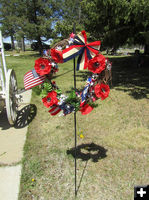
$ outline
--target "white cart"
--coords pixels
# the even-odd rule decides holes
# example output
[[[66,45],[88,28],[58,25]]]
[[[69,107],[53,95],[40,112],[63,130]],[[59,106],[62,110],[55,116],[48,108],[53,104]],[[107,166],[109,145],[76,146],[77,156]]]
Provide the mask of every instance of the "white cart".
[[[1,56],[0,63],[0,113],[5,107],[6,111],[8,120],[11,126],[12,125],[15,123],[17,117],[18,103],[20,96],[19,94],[18,96],[17,82],[14,70],[10,69],[7,70],[6,62],[5,59],[3,42],[1,30],[0,33],[0,52]]]

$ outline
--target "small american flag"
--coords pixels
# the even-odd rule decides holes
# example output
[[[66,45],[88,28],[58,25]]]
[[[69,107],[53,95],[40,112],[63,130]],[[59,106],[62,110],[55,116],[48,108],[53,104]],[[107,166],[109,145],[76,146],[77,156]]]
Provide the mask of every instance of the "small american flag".
[[[92,79],[90,76],[87,80],[87,83],[81,94],[81,105],[83,105],[86,99],[90,85],[92,81]]]
[[[44,82],[45,78],[45,76],[41,76],[36,73],[35,69],[34,69],[32,70],[31,70],[24,75],[24,87],[26,90],[31,89],[31,88],[36,86],[39,85]]]

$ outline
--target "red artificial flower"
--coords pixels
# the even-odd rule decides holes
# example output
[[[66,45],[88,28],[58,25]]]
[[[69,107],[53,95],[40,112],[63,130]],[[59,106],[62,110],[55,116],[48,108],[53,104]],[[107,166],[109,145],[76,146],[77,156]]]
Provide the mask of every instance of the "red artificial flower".
[[[101,54],[96,55],[93,59],[92,57],[91,61],[90,59],[88,65],[88,70],[94,73],[101,73],[105,68],[106,64],[105,60],[106,62],[106,58]]]
[[[45,58],[40,58],[36,60],[35,61],[35,66],[34,67],[37,73],[42,76],[42,75],[49,74],[51,70],[51,66],[52,66],[49,60]]]
[[[90,113],[93,109],[93,107],[92,107],[88,104],[84,105],[83,105],[80,110],[82,115],[85,115]]]
[[[94,88],[94,90],[96,97],[100,98],[101,94],[101,88],[99,84],[96,84]]]
[[[101,100],[103,100],[108,97],[110,90],[109,86],[102,83],[99,85],[100,84],[96,84],[96,87],[95,85],[94,90],[96,97],[101,98]]]
[[[76,35],[72,32],[70,35],[70,38],[74,38],[75,36]]]
[[[50,51],[52,59],[57,63],[63,63],[63,57],[62,52],[55,49],[51,49]]]
[[[47,96],[43,98],[42,99],[43,104],[47,107],[47,108],[51,106],[56,105],[58,104],[58,100],[56,96],[57,96],[57,93],[54,91],[50,91],[52,92],[49,92]]]

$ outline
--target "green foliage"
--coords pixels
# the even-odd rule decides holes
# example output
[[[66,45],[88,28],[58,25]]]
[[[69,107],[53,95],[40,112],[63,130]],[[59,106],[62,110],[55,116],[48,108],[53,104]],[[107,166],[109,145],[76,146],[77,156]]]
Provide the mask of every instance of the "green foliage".
[[[93,102],[88,102],[89,105],[94,108],[98,107],[98,104]]]
[[[35,40],[39,43],[40,53],[42,49],[42,40],[46,41],[47,40],[55,36],[55,32],[53,30],[53,25],[58,21],[61,16],[61,6],[62,0],[45,0],[47,1],[39,0],[22,0],[15,0],[7,1],[1,0],[0,13],[0,21],[2,24],[2,29],[6,36],[14,36],[18,38],[21,38],[25,36],[28,39]]]
[[[43,89],[42,90],[40,94],[41,98],[43,98],[47,96],[47,91]]]
[[[69,35],[73,30],[73,25],[76,24],[76,33],[84,29],[89,33],[91,40],[101,40],[103,45],[104,46],[113,47],[117,48],[125,43],[128,39],[134,43],[139,43],[145,44],[148,40],[145,33],[148,33],[149,29],[149,0],[122,0],[124,1],[118,0],[75,0],[77,1],[69,0],[45,0],[47,1],[39,0],[13,0],[9,1],[1,0],[0,13],[0,22],[3,26],[1,28],[5,36],[11,36],[13,41],[14,36],[18,38],[26,37],[28,39],[32,39],[37,41],[41,50],[42,46],[42,39],[46,40],[50,38],[54,38],[53,42],[55,43],[59,40],[69,37]]]
[[[43,36],[47,39],[49,39],[52,35],[53,31],[52,27],[52,23],[56,22],[57,21],[60,14],[59,10],[60,2],[62,1],[58,0],[54,1],[50,0],[45,1],[41,0],[33,1],[35,0],[29,1],[23,1],[23,2],[20,0],[19,1],[20,8],[18,12],[23,11],[20,13],[21,17],[19,21],[21,27],[25,32],[28,38],[31,39],[36,39],[37,41]]]
[[[57,96],[58,95],[62,94],[61,89],[57,88],[59,89],[54,90],[57,92]]]
[[[12,46],[13,50],[15,48],[14,43],[14,35],[16,34],[17,28],[17,20],[16,5],[15,5],[17,1],[18,0],[13,0],[9,1],[1,0],[0,3],[0,22],[2,26],[1,27],[2,32],[3,36],[8,37],[6,36],[10,36],[11,38]]]
[[[15,33],[16,23],[15,23],[17,18],[15,11],[15,6],[16,0],[9,1],[1,0],[0,5],[1,3],[0,10],[0,23],[2,23],[2,28],[1,28],[3,32],[3,35],[8,36],[9,36]]]
[[[81,6],[81,1],[79,0],[74,0],[76,1],[70,0],[64,0],[62,6],[61,5],[62,13],[62,17],[56,24],[55,28],[56,34],[58,34],[63,38],[61,39],[68,38],[70,33],[73,32],[73,26],[75,23],[76,27],[76,32],[78,32],[84,29],[83,20],[84,16],[82,15]]]
[[[122,45],[125,44],[129,37],[133,39],[134,43],[140,43],[144,44],[146,42],[146,38],[142,39],[142,35],[138,34],[141,32],[145,32],[149,31],[149,0],[130,0],[132,1],[124,0],[125,1],[117,0],[106,0],[108,1],[102,0],[82,0],[81,5],[82,12],[85,17],[86,15],[84,22],[85,28],[88,32],[92,34],[92,39],[96,39],[101,40],[104,46],[113,47],[117,48]]]
[[[48,92],[51,92],[53,89],[51,83],[45,82],[44,81],[43,87],[41,91],[40,96],[43,98],[47,96]]]
[[[52,91],[52,87],[51,83],[49,83],[45,82],[43,85],[45,91],[49,92]]]
[[[74,89],[72,89],[67,99],[66,98],[66,103],[68,103],[74,106],[74,107],[77,112],[80,108],[80,99],[78,98]]]

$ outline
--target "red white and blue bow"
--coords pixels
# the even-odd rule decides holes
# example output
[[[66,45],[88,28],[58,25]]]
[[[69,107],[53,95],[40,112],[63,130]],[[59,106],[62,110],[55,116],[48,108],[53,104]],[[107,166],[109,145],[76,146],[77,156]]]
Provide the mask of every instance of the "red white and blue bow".
[[[100,41],[90,42],[92,43],[87,43],[87,39],[86,32],[84,31],[80,32],[82,33],[77,34],[74,38],[73,44],[69,47],[65,49],[62,51],[63,57],[64,62],[66,62],[71,59],[79,55],[77,62],[77,70],[82,70],[87,68],[87,64],[88,60],[89,60],[99,53],[99,50],[101,42]]]

